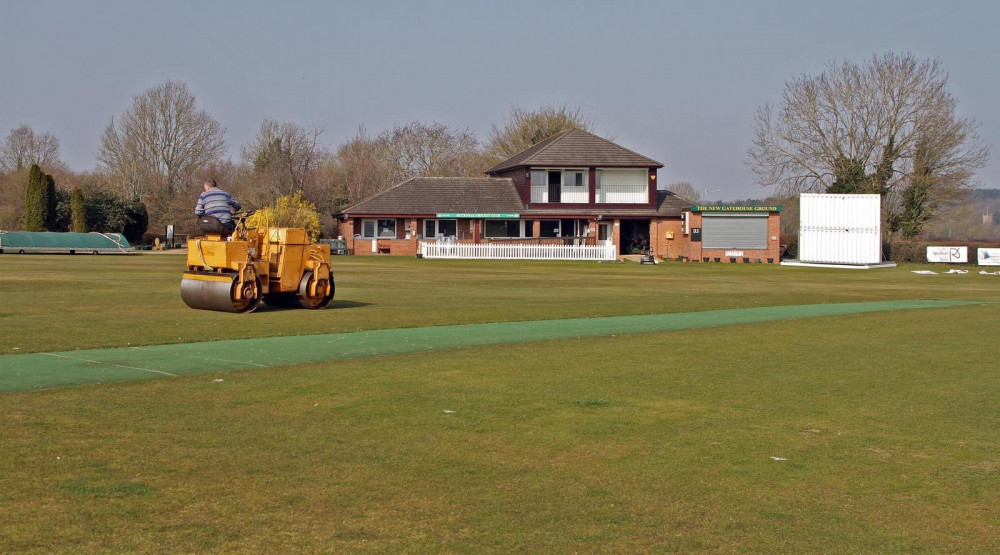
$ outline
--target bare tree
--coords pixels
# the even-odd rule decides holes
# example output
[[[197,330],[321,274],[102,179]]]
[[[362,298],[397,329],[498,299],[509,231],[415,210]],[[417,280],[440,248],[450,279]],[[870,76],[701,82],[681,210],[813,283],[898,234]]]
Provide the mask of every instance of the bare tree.
[[[506,159],[555,134],[572,129],[591,131],[594,124],[582,115],[580,108],[571,109],[566,105],[552,105],[542,106],[535,110],[528,110],[518,107],[513,108],[506,122],[500,127],[493,125],[484,150],[492,165]]]
[[[105,170],[121,195],[128,198],[145,200],[154,195],[169,200],[201,166],[220,157],[225,152],[224,127],[207,112],[197,108],[195,97],[184,83],[168,81],[135,97],[132,104],[117,120],[112,119],[102,135],[98,156],[101,168]]]
[[[407,177],[422,176],[466,176],[469,170],[467,158],[478,150],[478,142],[471,130],[457,130],[440,123],[426,123],[414,121],[403,125],[395,125],[393,129],[380,135],[380,139],[387,143],[396,165],[400,172]]]
[[[25,198],[25,190],[27,182],[28,168],[23,168],[17,171],[8,173],[0,172],[0,229],[7,230],[15,230],[22,229]]]
[[[679,183],[674,183],[667,186],[667,190],[682,198],[691,201],[692,203],[696,203],[700,201],[701,194],[690,182],[677,182]]]
[[[755,136],[748,154],[748,164],[763,186],[777,186],[781,193],[818,192],[882,193],[890,229],[901,229],[908,213],[917,218],[916,229],[933,217],[937,206],[974,185],[974,173],[988,161],[989,149],[983,145],[977,132],[979,124],[956,114],[957,101],[948,91],[949,78],[938,60],[917,60],[913,55],[888,53],[874,56],[862,65],[850,62],[831,64],[818,76],[803,76],[787,83],[780,104],[762,106],[755,117]],[[904,210],[906,202],[919,204],[918,210]]]
[[[484,168],[475,136],[468,130],[456,130],[438,122],[429,124],[415,121],[385,131],[373,137],[362,127],[354,137],[339,147],[330,165],[329,179],[335,186],[334,194],[339,205],[353,203],[383,191],[400,182],[415,176],[457,176],[480,175]]]
[[[360,127],[356,135],[338,147],[329,171],[331,180],[336,186],[335,196],[337,196],[341,205],[354,203],[385,190],[407,177],[394,162],[390,146],[384,138],[371,136],[364,127]]]
[[[33,163],[51,171],[53,166],[61,168],[65,166],[59,158],[59,142],[56,137],[48,133],[37,133],[29,126],[25,124],[11,130],[0,146],[0,171],[6,173],[13,172],[30,167]]]
[[[324,130],[317,128],[307,129],[292,123],[265,119],[253,140],[241,148],[244,165],[251,169],[256,180],[275,197],[315,188],[315,172],[326,160],[330,154],[328,150],[319,140]]]

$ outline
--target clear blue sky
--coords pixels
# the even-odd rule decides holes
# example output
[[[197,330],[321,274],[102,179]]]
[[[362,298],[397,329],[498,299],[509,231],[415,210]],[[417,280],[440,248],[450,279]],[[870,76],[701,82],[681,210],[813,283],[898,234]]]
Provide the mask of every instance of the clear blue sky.
[[[471,129],[483,140],[492,123],[503,121],[512,105],[531,108],[547,102],[580,106],[602,134],[613,136],[621,144],[665,163],[660,182],[690,181],[700,189],[720,190],[709,197],[729,199],[766,194],[744,166],[755,108],[779,99],[785,81],[799,74],[820,72],[829,60],[859,60],[889,49],[940,58],[951,75],[951,91],[958,97],[962,114],[976,117],[988,145],[1000,143],[1000,1],[679,2],[418,1],[410,2],[34,1],[0,0],[0,135],[23,122],[60,138],[63,158],[76,170],[93,169],[100,134],[111,118],[123,112],[135,94],[168,79],[186,82],[200,103],[227,127],[227,137],[234,159],[265,117],[325,128],[324,140],[334,147],[363,125],[375,133],[395,123],[417,119]],[[995,161],[978,175],[986,187],[1000,187],[1000,162]]]

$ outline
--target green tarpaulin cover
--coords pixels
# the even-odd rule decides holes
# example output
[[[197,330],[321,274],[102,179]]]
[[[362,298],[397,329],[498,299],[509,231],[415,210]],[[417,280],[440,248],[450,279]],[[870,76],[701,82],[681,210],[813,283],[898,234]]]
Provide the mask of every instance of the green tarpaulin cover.
[[[0,231],[0,250],[7,252],[30,251],[46,251],[51,252],[68,251],[131,252],[131,246],[124,236],[118,233],[100,233],[96,232],[86,233],[60,232],[12,232]]]

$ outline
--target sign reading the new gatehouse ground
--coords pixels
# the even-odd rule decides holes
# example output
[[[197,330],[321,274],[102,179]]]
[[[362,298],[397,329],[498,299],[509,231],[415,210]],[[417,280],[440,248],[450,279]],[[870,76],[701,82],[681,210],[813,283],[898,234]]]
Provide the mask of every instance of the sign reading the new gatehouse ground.
[[[702,212],[717,213],[721,212],[725,213],[730,212],[744,213],[749,212],[753,213],[768,212],[781,212],[781,206],[777,205],[759,206],[761,205],[696,205],[691,206],[691,212]]]

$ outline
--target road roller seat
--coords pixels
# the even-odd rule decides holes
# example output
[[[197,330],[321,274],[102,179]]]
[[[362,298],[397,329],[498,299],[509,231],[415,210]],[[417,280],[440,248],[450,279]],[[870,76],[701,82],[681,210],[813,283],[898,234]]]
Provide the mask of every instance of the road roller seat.
[[[227,223],[224,223],[216,217],[206,215],[198,218],[198,226],[201,231],[206,234],[215,234],[225,236],[231,235],[235,228],[235,222],[231,221]]]

